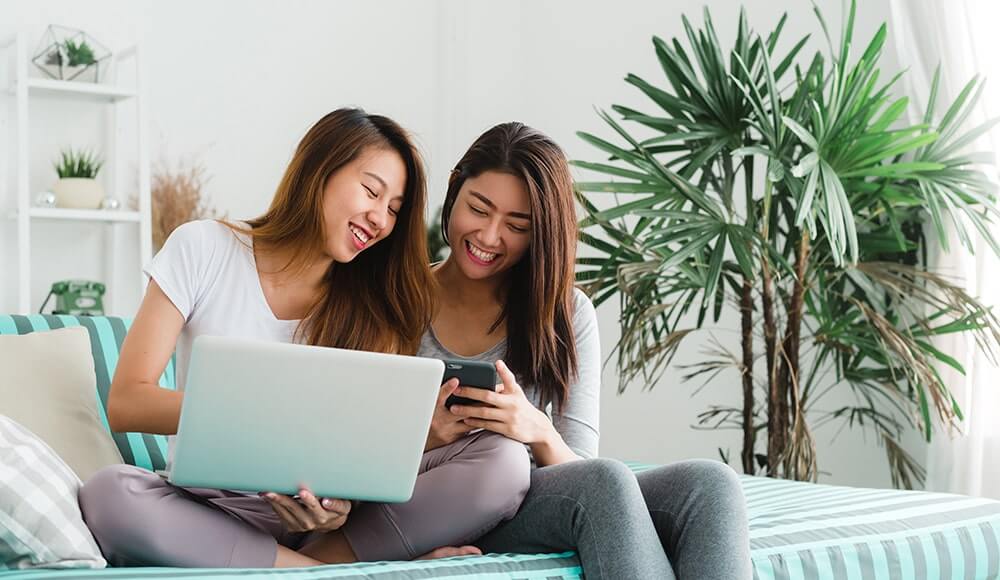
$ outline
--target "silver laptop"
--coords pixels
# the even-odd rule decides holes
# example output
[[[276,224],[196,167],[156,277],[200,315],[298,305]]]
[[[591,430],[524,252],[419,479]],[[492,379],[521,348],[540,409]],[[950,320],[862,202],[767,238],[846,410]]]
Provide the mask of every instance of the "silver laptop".
[[[270,491],[294,495],[303,485],[322,497],[404,503],[411,497],[444,369],[441,360],[225,337],[199,336],[193,343],[180,420],[167,479],[174,485],[247,491]]]

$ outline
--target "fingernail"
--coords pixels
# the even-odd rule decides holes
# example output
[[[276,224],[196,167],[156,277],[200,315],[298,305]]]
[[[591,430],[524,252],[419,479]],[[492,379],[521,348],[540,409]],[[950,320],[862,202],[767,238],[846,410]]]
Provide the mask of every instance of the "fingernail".
[[[322,502],[323,507],[328,508],[332,505],[332,502],[328,499],[324,499]]]

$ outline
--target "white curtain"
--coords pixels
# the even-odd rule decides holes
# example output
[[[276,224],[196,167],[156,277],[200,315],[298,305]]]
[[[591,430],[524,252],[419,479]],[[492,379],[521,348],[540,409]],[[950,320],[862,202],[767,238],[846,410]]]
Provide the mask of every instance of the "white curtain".
[[[911,98],[912,112],[921,111],[926,104],[935,68],[940,64],[941,70],[938,98],[938,119],[970,79],[977,74],[988,79],[982,98],[966,129],[1000,114],[1000,32],[996,28],[1000,13],[997,0],[890,0],[891,12],[889,34],[895,43],[901,68],[908,70],[902,87]],[[971,339],[949,335],[938,342],[939,348],[953,354],[966,368],[966,376],[942,367],[942,376],[954,394],[965,415],[960,431],[952,434],[937,428],[927,456],[927,489],[1000,499],[1000,371],[992,365]],[[960,280],[969,293],[1000,309],[1000,261],[984,242],[977,240],[975,255],[970,255],[952,235],[949,252],[934,251],[931,266],[937,271]],[[975,150],[996,152],[1000,143],[1000,130],[995,129],[976,144]],[[996,169],[989,169],[990,178],[997,178]]]

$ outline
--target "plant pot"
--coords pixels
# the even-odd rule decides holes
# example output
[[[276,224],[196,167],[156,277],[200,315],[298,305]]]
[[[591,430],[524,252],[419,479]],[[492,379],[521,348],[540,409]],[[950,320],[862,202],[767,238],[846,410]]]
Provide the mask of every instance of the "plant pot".
[[[52,186],[52,191],[56,196],[56,207],[78,209],[99,209],[105,196],[104,189],[99,182],[91,178],[61,178]]]

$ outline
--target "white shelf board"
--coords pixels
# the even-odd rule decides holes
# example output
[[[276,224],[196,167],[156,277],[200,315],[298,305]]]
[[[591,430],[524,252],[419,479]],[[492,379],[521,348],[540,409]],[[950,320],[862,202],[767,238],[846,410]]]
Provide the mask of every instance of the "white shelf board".
[[[47,96],[55,96],[95,101],[114,102],[135,97],[137,92],[131,88],[96,83],[54,80],[53,79],[29,78],[27,84],[30,95]]]
[[[140,212],[136,211],[85,209],[47,208],[36,208],[29,209],[29,217],[33,219],[80,221],[119,222],[139,222],[141,218]],[[9,217],[16,218],[17,214],[16,209]]]

